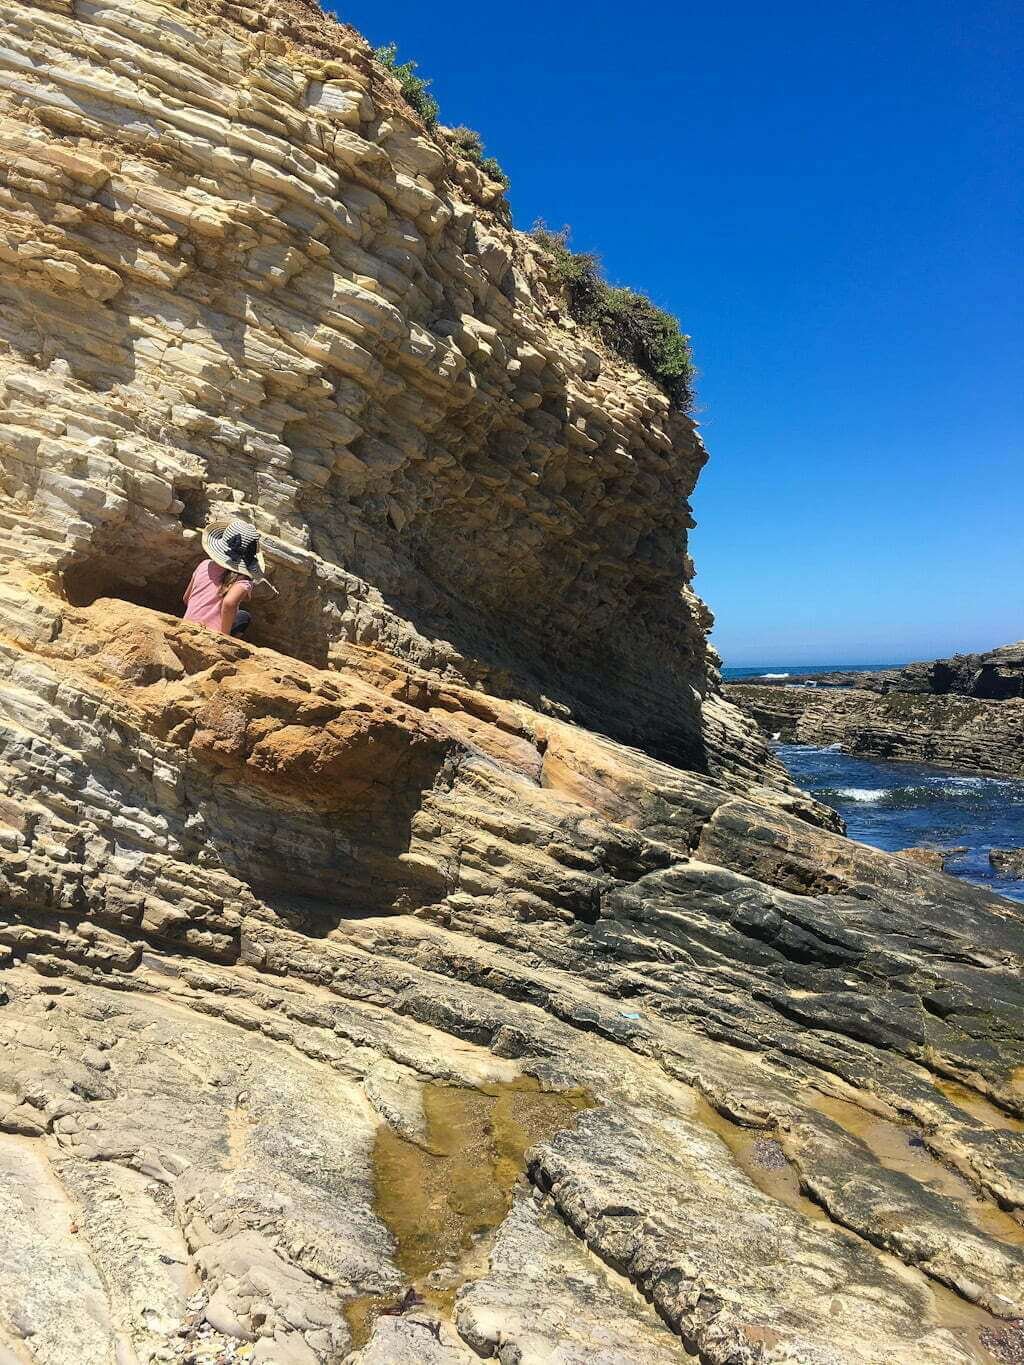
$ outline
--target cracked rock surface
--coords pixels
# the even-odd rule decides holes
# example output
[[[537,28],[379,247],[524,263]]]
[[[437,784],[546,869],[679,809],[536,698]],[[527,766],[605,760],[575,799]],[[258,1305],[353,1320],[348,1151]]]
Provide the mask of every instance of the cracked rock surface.
[[[393,1365],[497,1359],[504,1365],[652,1365],[693,1357],[717,1365],[929,1365],[1017,1359],[1024,1311],[1024,919],[1020,906],[842,837],[832,814],[793,788],[755,727],[721,696],[683,546],[689,494],[704,456],[696,431],[654,388],[568,324],[537,250],[507,225],[498,188],[419,125],[360,37],[301,0],[260,9],[231,4],[0,0],[0,388],[0,1226],[0,1364],[87,1365],[252,1361],[262,1365]],[[231,513],[261,527],[279,597],[256,598],[251,642],[217,636],[174,616],[207,518]],[[452,1152],[431,1127],[440,1093],[494,1101],[458,1156],[448,1200],[468,1227],[434,1260],[429,1200],[416,1247],[381,1186],[382,1150],[419,1153],[439,1187]],[[574,1097],[539,1138],[500,1104],[506,1096]],[[483,1179],[492,1180],[490,1213],[473,1222]]]

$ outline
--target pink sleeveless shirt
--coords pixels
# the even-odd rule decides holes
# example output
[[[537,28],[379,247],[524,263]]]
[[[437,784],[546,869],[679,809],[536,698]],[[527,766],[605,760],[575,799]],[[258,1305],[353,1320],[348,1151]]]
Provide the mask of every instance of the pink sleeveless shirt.
[[[227,571],[207,558],[199,564],[193,574],[185,594],[186,607],[184,618],[204,625],[213,630],[220,632],[223,600],[219,592],[220,585]],[[246,581],[243,601],[251,595],[252,585]]]

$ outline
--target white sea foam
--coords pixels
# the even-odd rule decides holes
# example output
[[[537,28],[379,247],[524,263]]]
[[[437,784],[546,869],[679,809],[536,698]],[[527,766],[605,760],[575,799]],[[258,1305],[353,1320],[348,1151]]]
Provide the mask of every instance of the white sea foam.
[[[959,776],[951,777],[947,776],[937,780],[937,784],[954,792],[958,790],[969,789],[1002,788],[1010,788],[1015,784],[1010,780],[984,776]]]
[[[789,672],[767,672],[760,675],[759,676],[765,679],[783,679],[792,676]]]
[[[881,789],[869,789],[850,787],[848,788],[839,788],[834,790],[834,795],[840,799],[864,803],[873,803],[878,802],[892,795],[892,789],[885,788]]]

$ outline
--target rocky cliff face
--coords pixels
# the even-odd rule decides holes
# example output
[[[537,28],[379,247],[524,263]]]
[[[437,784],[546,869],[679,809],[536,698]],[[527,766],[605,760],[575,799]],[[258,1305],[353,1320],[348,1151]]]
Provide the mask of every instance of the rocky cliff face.
[[[0,954],[0,1192],[7,1249],[0,1272],[0,1359],[54,1365],[245,1359],[261,1362],[667,1361],[948,1362],[1014,1358],[1024,1306],[1024,1021],[1019,908],[841,838],[824,810],[792,791],[754,728],[717,694],[685,556],[686,498],[704,456],[692,426],[653,388],[568,324],[537,253],[493,211],[500,189],[423,132],[359,37],[297,0],[264,12],[229,3],[0,3],[3,462],[0,514]],[[171,616],[207,518],[239,511],[264,531],[279,597],[260,601],[251,644],[216,636]]]
[[[261,608],[254,640],[322,666],[340,641],[378,644],[405,659],[578,718],[709,772],[763,764],[757,733],[700,702],[707,692],[706,612],[689,587],[687,499],[706,456],[694,428],[661,394],[580,335],[552,292],[543,254],[493,210],[502,188],[428,136],[361,38],[300,1],[263,13],[231,5],[64,4],[4,4],[0,319],[11,513],[2,530],[5,555],[40,573],[60,575],[68,599],[82,606],[104,594],[176,611],[181,579],[196,556],[196,527],[243,507],[269,538],[279,598]]]

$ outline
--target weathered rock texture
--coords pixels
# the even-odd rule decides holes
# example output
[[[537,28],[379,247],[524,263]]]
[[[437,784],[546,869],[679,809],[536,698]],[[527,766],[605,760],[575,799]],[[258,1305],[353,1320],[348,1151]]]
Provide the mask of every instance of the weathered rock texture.
[[[181,577],[196,555],[195,527],[242,507],[269,537],[279,596],[260,610],[255,639],[322,666],[338,642],[376,643],[414,662],[540,702],[709,771],[764,762],[756,732],[699,705],[707,689],[704,609],[688,587],[688,496],[706,456],[697,434],[661,393],[583,339],[551,294],[540,250],[489,210],[501,188],[428,138],[361,38],[299,1],[260,11],[200,0],[190,5],[21,3],[3,2],[0,334],[8,425],[4,551],[30,568],[61,575],[69,599],[83,605],[104,593],[175,611]]]
[[[5,188],[0,194],[4,415],[0,556],[0,951],[7,963],[0,1019],[0,1361],[108,1365],[222,1357],[267,1362],[665,1362],[695,1350],[704,1362],[940,1365],[986,1359],[1024,1310],[1024,919],[1018,906],[841,838],[829,813],[790,789],[757,731],[716,693],[683,547],[686,496],[704,456],[690,424],[565,322],[532,249],[491,211],[499,190],[424,135],[358,37],[296,0],[263,13],[231,4],[0,3]],[[589,1095],[590,1108],[537,1148],[494,1239],[437,1273],[466,1281],[447,1310],[411,1297],[373,1182],[383,1126],[422,1142],[424,1085],[490,1086],[523,1077]],[[280,597],[259,602],[252,644],[214,635],[171,616],[208,515],[248,514],[265,533]],[[367,1303],[406,1306],[374,1322]]]
[[[1024,699],[988,700],[957,693],[937,694],[924,690],[817,687],[732,683],[725,685],[726,695],[760,724],[766,733],[787,742],[807,744],[838,744],[842,750],[855,755],[931,763],[970,772],[1024,777]]]
[[[1024,640],[983,653],[955,655],[946,659],[913,663],[901,668],[872,671],[846,671],[804,675],[802,682],[813,681],[823,686],[856,688],[884,693],[894,691],[939,695],[956,694],[990,700],[1001,700],[1024,697]]]
[[[981,654],[968,654],[884,671],[827,673],[801,678],[799,683],[781,684],[756,682],[727,684],[727,695],[758,722],[766,732],[787,742],[840,745],[846,752],[876,757],[930,762],[974,772],[1024,776],[1024,645],[1024,641]]]
[[[1016,848],[992,848],[989,853],[989,863],[998,872],[1005,875],[1024,877],[1024,847]]]

